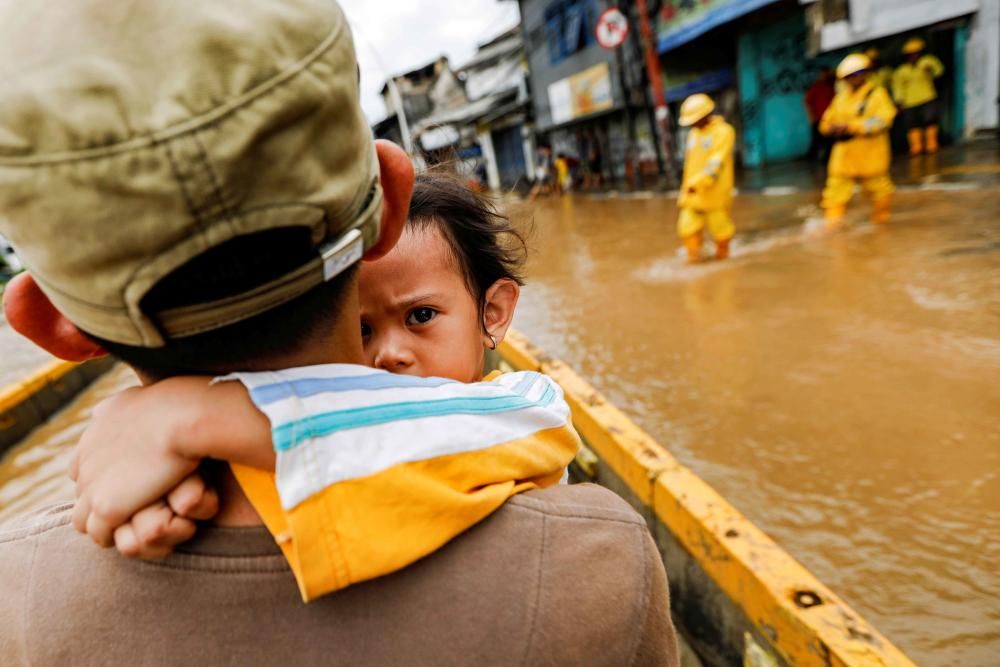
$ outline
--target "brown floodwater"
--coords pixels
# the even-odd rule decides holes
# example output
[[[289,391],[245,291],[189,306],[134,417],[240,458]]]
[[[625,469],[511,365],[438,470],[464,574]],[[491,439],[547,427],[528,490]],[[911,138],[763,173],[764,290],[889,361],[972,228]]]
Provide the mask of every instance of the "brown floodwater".
[[[52,357],[12,330],[4,318],[0,307],[0,388],[5,387],[28,376],[33,371],[52,359]]]
[[[1000,654],[1000,208],[1000,190],[900,193],[892,226],[879,230],[866,223],[864,205],[853,212],[854,227],[834,237],[816,238],[803,232],[813,225],[815,195],[740,196],[734,214],[739,231],[731,260],[690,267],[680,261],[672,199],[596,199],[580,196],[538,201],[535,213],[535,255],[515,325],[552,354],[563,358],[922,665],[997,665]]]
[[[892,226],[878,230],[863,222],[863,207],[854,213],[855,226],[835,237],[819,238],[803,233],[804,221],[815,213],[815,195],[740,196],[735,214],[739,231],[732,260],[689,267],[678,258],[673,199],[596,199],[578,196],[536,201],[534,255],[516,325],[550,352],[565,359],[680,459],[695,470],[922,665],[995,665],[1000,651],[1000,265],[1000,190],[901,193]],[[70,498],[73,492],[65,473],[69,451],[98,400],[135,381],[130,372],[119,368],[11,453],[0,463],[0,522],[39,503]],[[11,379],[44,359],[0,327],[0,371]]]
[[[73,485],[67,474],[72,448],[86,427],[94,407],[103,400],[128,387],[139,383],[133,372],[119,364],[112,371],[100,378],[63,410],[9,451],[0,462],[0,524],[31,509],[45,504],[63,502],[73,499]]]

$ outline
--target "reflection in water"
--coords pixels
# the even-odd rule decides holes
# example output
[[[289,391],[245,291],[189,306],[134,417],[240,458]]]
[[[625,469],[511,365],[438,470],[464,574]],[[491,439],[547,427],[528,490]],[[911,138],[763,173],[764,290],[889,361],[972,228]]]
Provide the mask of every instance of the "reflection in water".
[[[809,234],[803,222],[816,214],[813,195],[776,197],[740,196],[734,216],[739,229],[731,261],[688,266],[679,257],[672,200],[541,200],[535,213],[535,257],[515,324],[549,352],[565,359],[688,465],[693,468],[922,665],[991,665],[1000,647],[1000,419],[1000,227],[1000,192],[901,193],[890,228],[873,228],[860,201],[851,214],[856,225],[833,238]]]
[[[568,197],[540,202],[535,215],[535,251],[516,324],[549,351],[567,361],[901,646],[920,665],[992,665],[1000,646],[1000,420],[1000,224],[997,192],[915,193],[901,194],[892,226],[881,230],[862,223],[833,238],[803,233],[803,221],[816,214],[812,196],[740,197],[734,213],[739,229],[732,260],[688,267],[677,257],[674,205],[667,199],[600,201]],[[73,495],[65,473],[70,449],[96,401],[136,381],[129,371],[118,368],[0,464],[0,522],[32,506]],[[864,220],[864,206],[857,206],[855,220]]]

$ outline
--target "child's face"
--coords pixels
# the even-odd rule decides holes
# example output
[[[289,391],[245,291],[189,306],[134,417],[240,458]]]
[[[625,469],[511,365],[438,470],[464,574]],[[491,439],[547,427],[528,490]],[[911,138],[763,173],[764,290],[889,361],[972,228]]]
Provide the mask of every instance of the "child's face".
[[[480,320],[479,310],[447,242],[433,225],[418,229],[408,226],[397,245],[388,255],[376,261],[362,263],[359,278],[359,293],[364,351],[367,363],[371,366],[402,374],[443,377],[465,382],[481,380],[485,339]]]

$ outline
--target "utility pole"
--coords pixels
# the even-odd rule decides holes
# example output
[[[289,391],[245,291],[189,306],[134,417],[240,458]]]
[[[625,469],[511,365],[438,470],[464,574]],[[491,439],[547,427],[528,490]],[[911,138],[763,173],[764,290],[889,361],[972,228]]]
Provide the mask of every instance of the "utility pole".
[[[656,41],[650,24],[647,0],[635,0],[640,26],[640,32],[648,76],[652,89],[658,137],[665,167],[665,176],[670,187],[677,185],[677,180],[670,139],[669,109],[666,102],[661,69],[656,47]]]
[[[395,109],[403,147],[407,154],[413,158],[414,154],[412,140],[408,122],[405,113],[402,97],[393,76],[390,74],[386,80],[393,106]]]

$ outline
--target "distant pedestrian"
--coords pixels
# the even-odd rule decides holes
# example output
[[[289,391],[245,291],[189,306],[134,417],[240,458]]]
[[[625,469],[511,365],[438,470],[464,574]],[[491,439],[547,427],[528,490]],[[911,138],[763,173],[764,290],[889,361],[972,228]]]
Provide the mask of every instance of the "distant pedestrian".
[[[529,199],[533,199],[542,193],[548,194],[552,191],[553,185],[553,170],[552,151],[550,146],[543,144],[539,144],[536,149],[535,176],[534,184],[529,194]]]
[[[736,131],[719,115],[712,115],[716,105],[708,95],[696,94],[684,100],[680,110],[679,125],[691,128],[687,140],[684,171],[678,204],[680,209],[676,231],[686,247],[688,262],[700,261],[703,241],[703,230],[707,226],[715,242],[717,259],[728,258],[730,241],[735,230],[730,214],[734,181],[733,150]]]
[[[829,67],[823,67],[818,73],[815,80],[806,91],[804,98],[804,102],[809,120],[812,128],[812,136],[808,154],[809,158],[822,160],[826,159],[830,149],[830,142],[819,131],[819,122],[835,96],[834,73]]]
[[[572,188],[572,181],[570,173],[570,165],[569,160],[565,154],[560,152],[557,156],[554,163],[555,173],[555,179],[556,189],[560,194]]]
[[[910,154],[915,156],[924,153],[937,153],[939,146],[939,127],[940,111],[935,81],[944,74],[944,66],[936,56],[925,53],[926,44],[922,38],[912,38],[905,43],[903,51],[907,61],[896,69],[892,79],[893,96],[900,107],[908,135]]]
[[[598,136],[595,132],[589,132],[585,137],[585,149],[584,156],[587,168],[585,187],[592,189],[599,189],[603,183],[603,162],[601,148]]]
[[[897,111],[886,90],[869,80],[871,61],[865,54],[850,54],[837,66],[837,78],[846,84],[845,89],[838,93],[820,121],[820,131],[835,141],[830,158],[827,183],[822,196],[822,204],[825,214],[826,229],[831,232],[842,225],[846,207],[853,195],[855,182],[859,182],[874,204],[873,223],[887,223],[889,219],[891,198],[895,188],[888,174],[891,155],[889,132]]]

